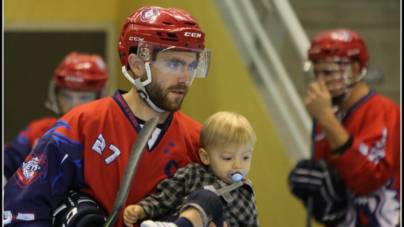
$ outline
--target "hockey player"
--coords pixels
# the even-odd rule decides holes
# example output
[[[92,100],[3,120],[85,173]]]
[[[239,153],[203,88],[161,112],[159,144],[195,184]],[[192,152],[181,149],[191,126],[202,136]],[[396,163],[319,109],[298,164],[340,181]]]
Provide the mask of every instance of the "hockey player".
[[[173,178],[160,182],[157,187],[156,194],[149,195],[137,204],[128,206],[124,212],[124,219],[126,226],[130,227],[140,219],[155,219],[165,214],[164,222],[154,222],[149,220],[142,223],[140,227],[189,227],[206,226],[210,223],[214,223],[216,227],[224,226],[223,220],[229,226],[258,226],[258,216],[253,189],[251,181],[245,178],[250,169],[252,152],[256,139],[254,131],[247,119],[238,114],[229,112],[218,112],[210,117],[203,125],[201,130],[199,156],[205,166],[190,164],[176,172]],[[232,191],[221,200],[216,194],[212,192],[239,181],[243,181],[242,186]]]
[[[313,67],[313,71],[318,83],[309,83],[305,103],[308,112],[317,122],[315,133],[315,162],[304,160],[300,161],[289,175],[289,181],[292,193],[301,199],[306,205],[309,197],[313,198],[313,215],[316,220],[329,226],[345,226],[349,227],[366,226],[394,226],[399,222],[400,196],[400,110],[398,105],[370,89],[362,80],[366,73],[369,57],[367,49],[361,37],[353,31],[348,29],[337,29],[320,33],[312,40],[308,55]]]
[[[99,55],[93,55],[74,52],[70,52],[63,60],[55,70],[49,88],[48,99],[45,105],[56,113],[60,117],[76,106],[101,98],[106,86],[108,75],[105,62]],[[4,149],[4,175],[7,180],[12,176],[28,155],[41,136],[59,119],[55,117],[46,117],[32,122],[23,130],[19,134],[10,145],[6,145]]]
[[[210,52],[204,46],[204,35],[195,19],[185,11],[173,8],[164,9],[159,7],[150,6],[138,9],[128,17],[124,25],[119,39],[118,50],[123,73],[135,86],[128,92],[118,90],[114,95],[74,108],[55,123],[53,127],[44,134],[25,161],[12,177],[5,187],[4,220],[10,226],[52,226],[52,216],[64,215],[67,221],[64,226],[81,226],[69,220],[79,214],[80,209],[74,209],[66,215],[63,210],[63,205],[58,207],[69,190],[80,191],[96,201],[100,210],[105,217],[109,215],[118,191],[131,149],[144,122],[154,117],[159,117],[159,124],[149,140],[138,166],[127,199],[127,204],[135,204],[150,193],[154,193],[157,184],[161,181],[172,177],[176,170],[190,163],[200,163],[198,156],[200,124],[178,111],[194,77],[205,77],[209,66]],[[124,226],[122,212],[114,226]],[[133,78],[128,74],[128,70],[133,73]]]

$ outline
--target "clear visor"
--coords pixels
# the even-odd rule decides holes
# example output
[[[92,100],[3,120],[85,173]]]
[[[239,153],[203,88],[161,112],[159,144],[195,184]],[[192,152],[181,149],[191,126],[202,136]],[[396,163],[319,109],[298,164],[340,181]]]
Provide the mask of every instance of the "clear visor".
[[[143,42],[139,42],[137,55],[142,58],[144,62],[149,62],[151,66],[155,67],[162,72],[172,74],[183,76],[189,76],[193,81],[193,78],[206,78],[209,69],[210,63],[211,52],[207,49],[201,50],[167,45],[141,41]]]
[[[349,87],[355,83],[354,79],[352,75],[351,66],[349,62],[337,61],[305,61],[303,64],[303,70],[305,78],[307,84],[311,82],[318,82],[323,81],[327,87],[332,96],[335,97],[345,94],[348,90]]]

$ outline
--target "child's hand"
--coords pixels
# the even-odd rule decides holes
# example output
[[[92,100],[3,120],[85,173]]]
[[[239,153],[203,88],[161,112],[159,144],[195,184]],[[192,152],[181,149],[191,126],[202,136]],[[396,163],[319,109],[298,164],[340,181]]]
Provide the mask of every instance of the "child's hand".
[[[123,216],[124,218],[124,222],[127,227],[133,227],[133,224],[137,222],[139,219],[143,219],[146,218],[146,213],[142,207],[138,205],[130,205],[125,208]]]

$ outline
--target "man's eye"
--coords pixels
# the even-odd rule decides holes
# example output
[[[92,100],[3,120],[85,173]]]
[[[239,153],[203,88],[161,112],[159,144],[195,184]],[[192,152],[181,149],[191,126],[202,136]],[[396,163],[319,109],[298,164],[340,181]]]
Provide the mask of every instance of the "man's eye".
[[[62,96],[65,100],[69,101],[73,100],[73,97],[67,94],[63,94]]]
[[[324,70],[323,73],[328,76],[329,74],[330,76],[333,72],[334,71],[328,70]]]
[[[89,96],[83,96],[85,97],[80,97],[81,101],[87,101],[85,102],[92,101],[93,101],[93,97]]]
[[[335,71],[331,70],[323,70],[319,71],[314,71],[315,76],[317,77],[321,74],[325,75],[326,76],[332,75]]]
[[[167,62],[167,64],[170,68],[174,68],[175,69],[179,67],[182,67],[184,63],[185,62],[183,62],[179,60],[171,60]]]
[[[170,63],[169,66],[172,68],[176,68],[180,66],[180,63],[176,63],[178,62],[174,63]]]
[[[197,62],[194,62],[190,64],[189,67],[190,69],[195,70],[197,66]]]

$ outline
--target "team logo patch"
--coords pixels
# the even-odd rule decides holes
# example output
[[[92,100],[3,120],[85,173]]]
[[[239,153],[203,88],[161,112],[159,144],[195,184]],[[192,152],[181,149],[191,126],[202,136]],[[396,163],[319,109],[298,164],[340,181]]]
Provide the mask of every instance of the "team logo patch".
[[[143,10],[141,14],[141,17],[140,17],[143,22],[145,22],[149,21],[153,19],[157,16],[158,12],[158,10],[154,8],[147,8]]]
[[[16,172],[15,176],[14,177],[19,186],[23,188],[27,187],[30,184],[38,179],[42,174],[46,174],[48,163],[46,161],[46,157],[47,156],[43,155],[38,156],[33,152],[31,152],[22,165]]]

